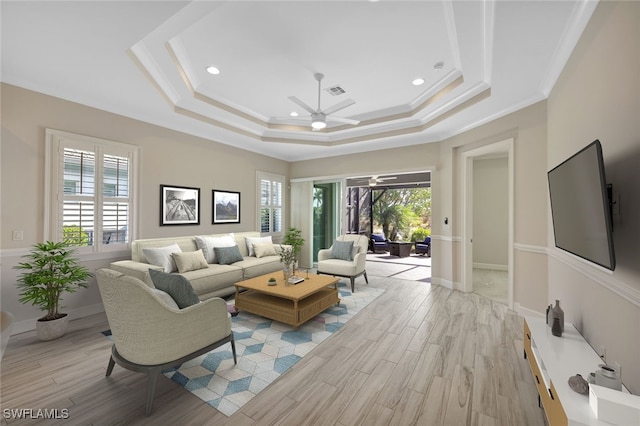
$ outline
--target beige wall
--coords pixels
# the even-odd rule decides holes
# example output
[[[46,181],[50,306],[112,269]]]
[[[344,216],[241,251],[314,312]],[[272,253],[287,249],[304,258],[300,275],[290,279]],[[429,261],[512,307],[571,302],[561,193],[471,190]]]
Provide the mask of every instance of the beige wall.
[[[2,101],[1,192],[2,196],[0,241],[2,249],[1,308],[13,312],[16,320],[15,333],[41,315],[35,308],[17,303],[16,272],[12,268],[31,245],[44,239],[44,152],[45,129],[51,128],[140,146],[139,221],[138,238],[236,232],[256,229],[256,171],[265,171],[288,177],[289,164],[284,161],[217,143],[12,86],[2,84]],[[200,226],[159,226],[160,183],[201,188]],[[211,225],[212,189],[239,191],[241,195],[241,224]],[[65,297],[64,303],[68,311],[82,315],[102,308],[96,286]],[[92,269],[107,266],[113,259],[125,257],[126,252],[110,256],[102,255],[85,259],[86,265]],[[24,230],[24,241],[12,241],[12,230]]]
[[[509,221],[508,196],[508,158],[477,159],[473,161],[473,260],[474,266],[483,267],[508,267],[508,225]]]
[[[548,101],[548,169],[553,167],[595,139],[602,142],[606,174],[619,200],[620,213],[614,216],[614,242],[618,267],[612,275],[558,253],[550,237],[549,282],[549,300],[559,299],[565,312],[565,319],[574,323],[594,347],[605,346],[608,362],[620,362],[623,368],[623,380],[633,393],[640,393],[640,342],[638,328],[640,321],[640,265],[638,254],[638,242],[640,238],[640,104],[640,2],[601,2],[598,7],[553,90]]]

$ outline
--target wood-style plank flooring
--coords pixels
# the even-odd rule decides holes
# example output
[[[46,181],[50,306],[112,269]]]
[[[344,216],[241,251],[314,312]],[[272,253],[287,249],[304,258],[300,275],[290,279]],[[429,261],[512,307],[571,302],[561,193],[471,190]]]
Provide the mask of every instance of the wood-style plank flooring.
[[[146,382],[145,376],[116,366],[110,378],[104,377],[112,343],[99,333],[109,327],[103,313],[71,322],[70,333],[55,341],[41,342],[30,332],[12,337],[1,364],[1,409],[68,409],[68,419],[21,421],[1,418],[1,424],[122,425],[126,424],[245,425],[544,425],[544,414],[537,404],[538,398],[527,362],[523,359],[522,318],[502,304],[472,294],[467,294],[420,282],[371,277],[370,284],[387,291],[229,419],[165,377],[159,378],[152,416],[144,417]],[[356,285],[366,285],[360,278]]]

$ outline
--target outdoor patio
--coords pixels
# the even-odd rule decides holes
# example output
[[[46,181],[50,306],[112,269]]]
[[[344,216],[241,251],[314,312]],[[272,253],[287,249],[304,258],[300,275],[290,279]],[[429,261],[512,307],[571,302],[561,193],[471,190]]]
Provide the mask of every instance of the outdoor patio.
[[[417,255],[413,253],[408,257],[400,257],[391,255],[388,252],[384,253],[367,253],[367,264],[366,268],[368,276],[376,276],[389,277],[431,283],[431,258],[425,255]]]

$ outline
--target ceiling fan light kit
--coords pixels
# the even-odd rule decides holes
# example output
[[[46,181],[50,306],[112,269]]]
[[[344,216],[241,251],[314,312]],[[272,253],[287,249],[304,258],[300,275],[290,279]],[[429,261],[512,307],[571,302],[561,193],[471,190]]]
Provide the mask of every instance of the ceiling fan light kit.
[[[326,126],[326,119],[325,114],[321,113],[314,113],[310,116],[312,116],[312,121],[311,125],[314,130],[320,130],[325,128]]]
[[[321,73],[315,73],[314,77],[318,82],[318,102],[317,109],[314,109],[293,95],[288,98],[310,114],[311,123],[311,127],[313,131],[321,130],[327,127],[327,120],[345,124],[355,125],[359,124],[359,121],[351,119],[339,117],[329,117],[327,116],[354,104],[356,102],[351,99],[347,99],[324,110],[321,109],[320,101],[321,91],[321,82],[325,75]]]

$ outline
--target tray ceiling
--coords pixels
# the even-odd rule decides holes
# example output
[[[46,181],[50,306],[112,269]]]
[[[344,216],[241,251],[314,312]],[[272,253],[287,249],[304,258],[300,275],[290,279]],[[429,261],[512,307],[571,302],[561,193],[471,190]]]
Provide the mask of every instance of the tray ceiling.
[[[380,1],[268,1],[22,2],[2,1],[2,78],[4,82],[234,146],[291,161],[438,141],[546,98],[598,2],[590,1]],[[335,123],[328,117],[326,130],[311,131],[309,113],[288,98],[294,96],[315,109],[318,103],[318,87],[313,73],[324,73],[323,88],[346,92],[335,96],[327,90],[320,90],[320,105],[323,110],[351,98],[356,102],[332,115],[360,121],[358,125]],[[214,64],[221,72],[211,76],[205,69]],[[425,80],[421,86],[411,84],[416,77]],[[288,118],[291,112],[299,113],[298,118]]]

